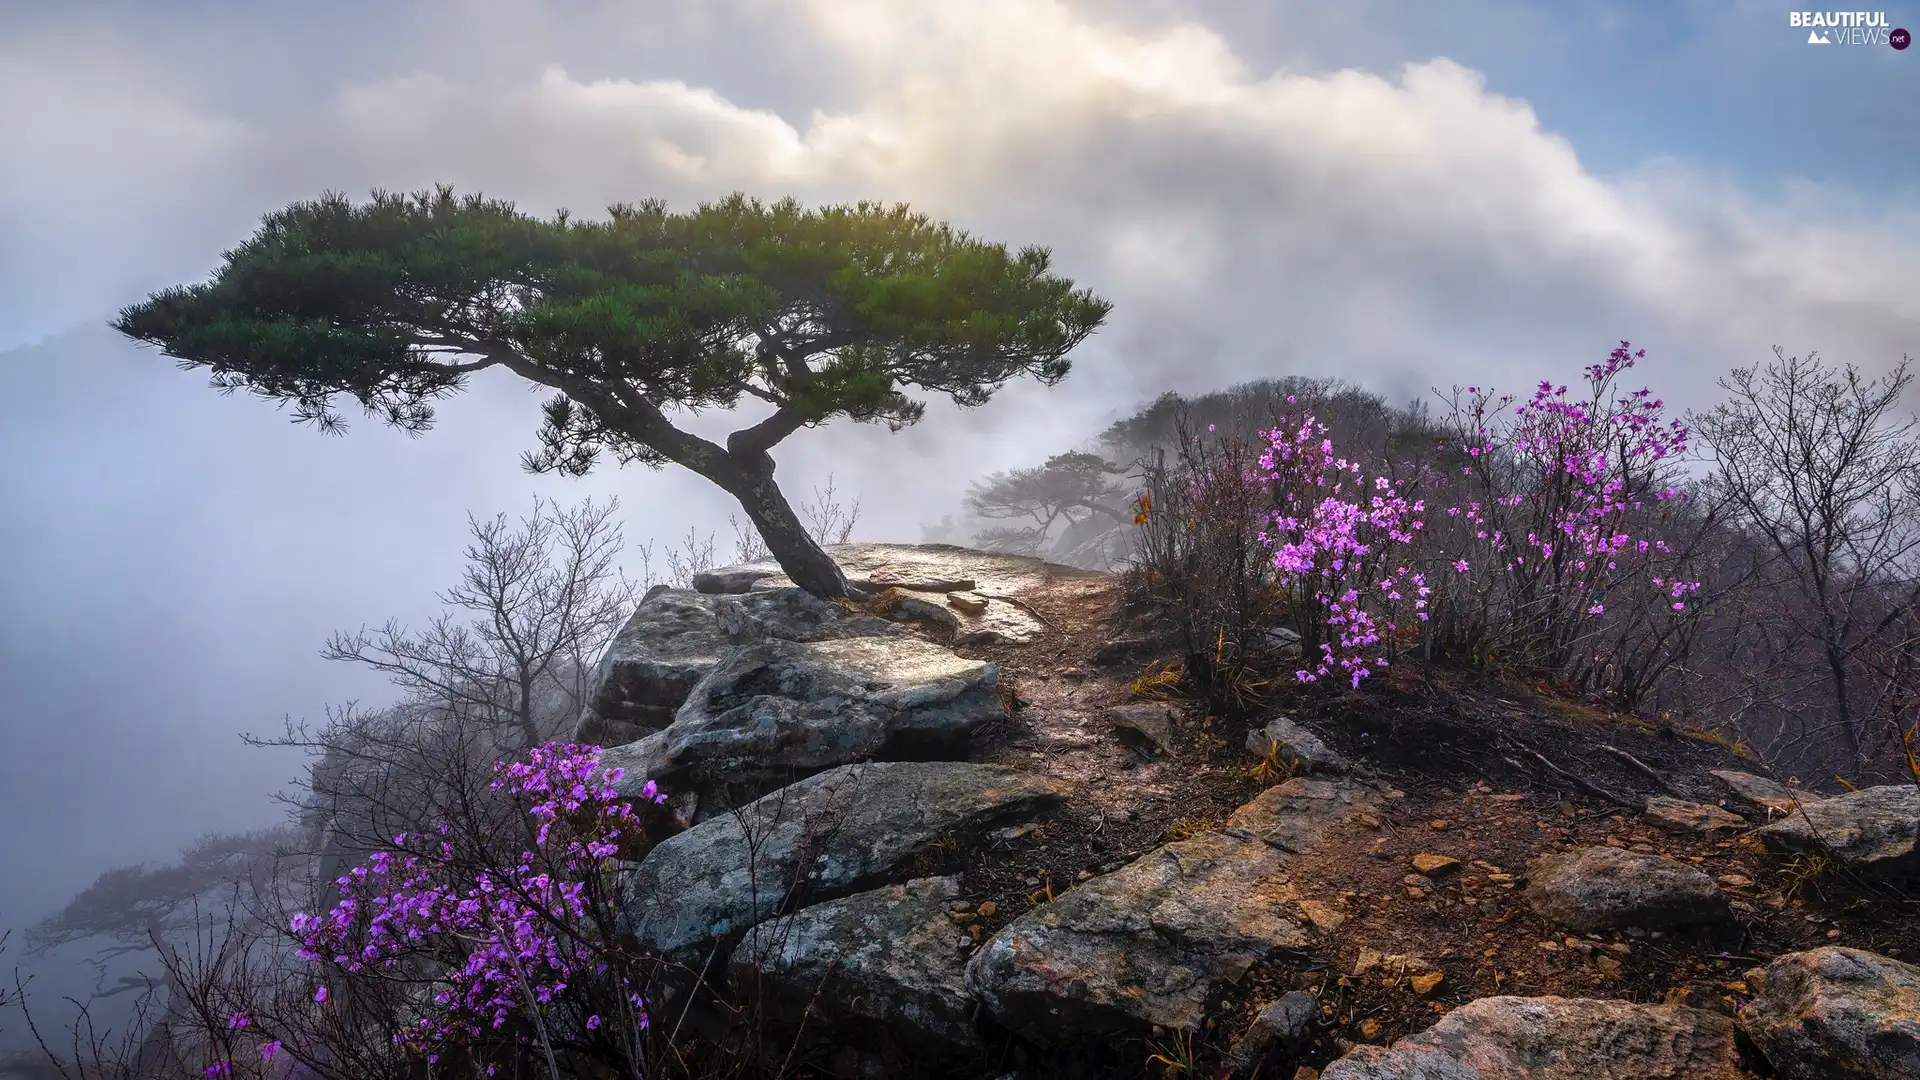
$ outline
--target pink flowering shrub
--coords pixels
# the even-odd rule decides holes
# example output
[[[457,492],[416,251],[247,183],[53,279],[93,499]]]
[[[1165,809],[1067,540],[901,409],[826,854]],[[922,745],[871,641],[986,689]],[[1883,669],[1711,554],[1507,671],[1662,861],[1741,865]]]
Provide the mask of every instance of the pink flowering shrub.
[[[1301,635],[1305,665],[1294,672],[1298,681],[1311,683],[1338,673],[1356,688],[1373,668],[1388,666],[1386,652],[1405,612],[1426,620],[1429,590],[1424,574],[1407,564],[1417,535],[1423,527],[1424,502],[1405,498],[1388,475],[1368,476],[1360,463],[1337,456],[1324,424],[1305,415],[1290,430],[1280,426],[1263,433],[1267,445],[1258,462],[1277,503],[1259,537],[1272,551],[1277,583],[1292,590],[1295,630]]]
[[[524,815],[527,842],[517,855],[490,850],[443,825],[434,833],[395,836],[390,850],[378,851],[336,881],[340,899],[323,915],[296,914],[289,928],[298,941],[297,957],[312,966],[312,1001],[324,1008],[341,1007],[341,996],[373,982],[406,988],[412,1011],[391,1035],[397,1048],[430,1064],[465,1060],[469,1074],[494,1075],[494,1064],[536,1055],[550,1062],[581,1051],[599,1060],[636,1060],[649,1015],[639,965],[615,943],[612,861],[645,841],[643,821],[615,789],[622,770],[598,768],[595,747],[549,744],[532,750],[525,761],[497,763],[491,791]],[[226,1076],[253,1063],[230,1044],[206,1069],[207,1076]],[[283,1047],[263,1038],[253,1053],[270,1063]],[[239,1033],[250,1019],[236,1013],[229,1030]],[[642,798],[664,802],[651,781]]]
[[[1583,668],[1596,659],[1586,647],[1603,631],[1630,623],[1655,631],[1689,617],[1689,602],[1701,585],[1686,569],[1685,553],[1669,543],[1664,526],[1688,497],[1676,485],[1677,463],[1687,447],[1687,428],[1663,415],[1664,404],[1646,388],[1621,393],[1617,377],[1645,355],[1624,342],[1603,362],[1586,369],[1586,395],[1569,399],[1568,388],[1542,381],[1524,404],[1475,386],[1454,399],[1448,434],[1458,457],[1453,503],[1435,523],[1433,538],[1452,571],[1434,575],[1442,616],[1432,631],[1442,652],[1483,660],[1497,654],[1543,669]]]
[[[1693,619],[1688,602],[1700,587],[1661,527],[1686,496],[1674,484],[1675,464],[1686,449],[1687,431],[1647,389],[1621,393],[1615,382],[1644,355],[1623,342],[1605,361],[1587,368],[1585,396],[1569,399],[1567,387],[1543,381],[1524,404],[1473,386],[1455,398],[1432,455],[1423,461],[1356,460],[1341,455],[1323,423],[1304,408],[1263,433],[1255,483],[1265,487],[1258,540],[1268,554],[1271,582],[1286,594],[1280,617],[1299,635],[1300,661],[1292,676],[1302,684],[1337,677],[1354,688],[1403,648],[1418,647],[1425,656],[1485,662],[1499,655],[1510,661],[1623,691],[1686,641],[1675,629]],[[1201,470],[1188,477],[1188,499],[1198,508],[1221,473]]]

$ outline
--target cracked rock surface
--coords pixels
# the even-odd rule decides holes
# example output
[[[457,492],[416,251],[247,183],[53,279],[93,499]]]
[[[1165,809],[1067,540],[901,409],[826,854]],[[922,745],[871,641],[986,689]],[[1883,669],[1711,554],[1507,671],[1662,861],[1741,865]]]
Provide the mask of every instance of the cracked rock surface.
[[[1370,813],[1381,793],[1358,784],[1295,779],[1270,790],[1235,813],[1225,830],[1163,845],[1111,873],[1092,878],[1008,924],[976,954],[967,971],[967,984],[1005,1026],[1042,1043],[1110,1031],[1139,1031],[1154,1027],[1197,1031],[1216,996],[1257,961],[1310,944],[1311,934],[1289,904],[1298,895],[1287,874],[1292,855],[1306,849],[1335,819]]]
[[[838,1031],[865,1024],[887,1024],[892,1035],[932,1052],[966,1053],[984,1045],[975,1021],[976,1004],[964,981],[966,953],[956,947],[956,931],[948,907],[961,893],[956,877],[919,879],[811,906],[796,913],[759,924],[746,934],[731,957],[735,984],[753,989],[792,1023],[805,1016],[810,1024]]]
[[[1389,1048],[1367,1046],[1356,1049],[1322,1070],[1322,1080],[1739,1080],[1743,1078],[1730,1017],[1681,1006],[1640,1005],[1622,1001],[1545,997],[1488,997],[1455,1009],[1428,1030],[1397,1041]]]
[[[667,954],[688,955],[729,939],[790,905],[817,903],[886,884],[907,861],[939,842],[1024,820],[1057,803],[1065,790],[1055,781],[997,766],[956,762],[872,763],[841,766],[769,794],[735,813],[714,818],[663,841],[622,876],[621,928],[644,946]]]

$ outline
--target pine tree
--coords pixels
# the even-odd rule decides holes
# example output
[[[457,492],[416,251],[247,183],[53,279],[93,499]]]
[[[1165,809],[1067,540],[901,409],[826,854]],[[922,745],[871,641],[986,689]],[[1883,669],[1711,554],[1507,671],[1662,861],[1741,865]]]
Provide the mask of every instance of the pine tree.
[[[338,432],[342,396],[388,423],[414,433],[431,426],[434,401],[457,392],[475,372],[498,367],[552,390],[528,469],[583,475],[607,452],[621,463],[678,464],[707,478],[735,497],[787,575],[816,596],[845,596],[848,586],[836,564],[807,533],[775,482],[771,449],[795,431],[842,416],[899,430],[921,419],[926,403],[910,394],[945,394],[963,408],[984,405],[1002,385],[1024,374],[1052,386],[1069,372],[1068,353],[1103,323],[1111,305],[1052,272],[1047,250],[986,243],[903,207],[865,203],[808,210],[790,199],[767,205],[739,194],[675,215],[659,201],[613,206],[606,221],[530,217],[507,202],[441,189],[409,196],[377,192],[363,204],[334,193],[272,213],[205,283],[168,289],[120,313],[115,329],[211,375],[214,387],[293,404],[294,419]],[[717,443],[676,427],[672,414],[734,408],[747,397],[772,411]]]

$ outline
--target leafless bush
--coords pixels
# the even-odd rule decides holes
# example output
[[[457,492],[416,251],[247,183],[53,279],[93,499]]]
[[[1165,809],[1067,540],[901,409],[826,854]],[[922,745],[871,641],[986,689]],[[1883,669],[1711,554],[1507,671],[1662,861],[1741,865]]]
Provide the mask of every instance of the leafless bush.
[[[812,501],[801,508],[811,535],[821,544],[848,543],[861,515],[861,500],[856,496],[850,506],[840,502],[833,475],[829,473],[824,487],[814,487]]]
[[[1191,682],[1221,702],[1243,707],[1258,688],[1247,678],[1253,662],[1282,643],[1267,634],[1281,622],[1286,595],[1277,587],[1268,550],[1260,541],[1261,525],[1274,508],[1273,494],[1257,470],[1261,447],[1250,437],[1236,433],[1206,440],[1187,428],[1182,419],[1173,456],[1159,450],[1139,464],[1138,478],[1145,492],[1135,503],[1139,535],[1125,588],[1132,601],[1164,607],[1178,633]]]
[[[1693,421],[1710,451],[1709,487],[1732,508],[1754,590],[1739,619],[1725,625],[1716,643],[1729,668],[1729,716],[1771,755],[1793,757],[1836,740],[1846,753],[1832,766],[1859,769],[1875,761],[1898,768],[1911,763],[1920,685],[1920,438],[1920,423],[1898,409],[1914,377],[1907,359],[1881,379],[1869,379],[1850,365],[1837,371],[1814,356],[1789,358],[1776,349],[1776,361],[1762,369],[1737,369],[1721,385],[1732,397]]]
[[[26,993],[25,981],[17,981],[8,1001],[19,1010],[37,1048],[0,1058],[0,1075],[15,1080],[178,1080],[190,1074],[150,1046],[146,1034],[154,1028],[160,994],[151,990],[142,995],[119,1030],[99,1026],[89,1003],[70,998],[63,999],[75,1013],[63,1039],[42,1028]]]
[[[729,525],[733,533],[734,554],[733,558],[736,563],[758,562],[771,558],[771,552],[755,528],[749,523],[741,521],[736,514],[729,513]]]
[[[334,634],[323,651],[325,658],[361,664],[387,675],[414,700],[459,713],[471,723],[517,733],[524,748],[544,741],[535,712],[577,713],[599,655],[637,601],[640,585],[624,578],[615,563],[623,546],[615,499],[597,506],[590,500],[571,510],[536,498],[534,512],[513,528],[503,514],[487,521],[469,518],[473,537],[460,583],[440,597],[448,609],[417,634],[392,620],[377,629]]]
[[[663,551],[667,572],[664,578],[655,575],[652,566],[655,555],[655,542],[651,540],[638,547],[643,566],[642,587],[649,590],[660,585],[681,589],[690,588],[694,575],[716,565],[715,542],[712,534],[702,537],[690,527],[687,536],[676,545]]]

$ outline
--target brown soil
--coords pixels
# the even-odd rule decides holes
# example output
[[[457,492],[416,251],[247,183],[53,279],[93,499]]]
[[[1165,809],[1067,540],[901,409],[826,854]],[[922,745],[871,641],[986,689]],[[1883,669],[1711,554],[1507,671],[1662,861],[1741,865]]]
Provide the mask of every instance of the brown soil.
[[[1300,861],[1294,885],[1326,904],[1315,950],[1256,968],[1221,1004],[1208,1030],[1186,1048],[1172,1037],[1106,1046],[1057,1062],[1060,1076],[1217,1075],[1220,1055],[1262,1006],[1289,988],[1313,990],[1322,1000],[1323,1031],[1307,1053],[1272,1076],[1291,1077],[1296,1064],[1323,1065],[1355,1042],[1383,1043],[1424,1028],[1456,1005],[1497,994],[1603,997],[1731,1010],[1750,995],[1744,971],[1783,953],[1825,944],[1850,945],[1909,960],[1920,956],[1920,903],[1767,858],[1739,837],[1665,833],[1642,824],[1637,808],[1655,793],[1722,805],[1759,823],[1766,812],[1733,799],[1706,773],[1710,769],[1760,770],[1709,737],[1661,728],[1488,673],[1397,674],[1357,694],[1274,700],[1241,720],[1208,717],[1149,679],[1175,660],[1163,655],[1102,670],[1092,655],[1116,636],[1115,581],[1107,577],[1063,575],[1024,597],[1054,631],[1031,645],[959,650],[998,662],[1011,710],[976,746],[974,757],[1072,781],[1077,795],[1038,828],[965,854],[963,877],[967,900],[993,902],[997,910],[955,930],[983,940],[1022,912],[1094,874],[1110,871],[1164,842],[1215,827],[1279,776],[1261,775],[1243,747],[1248,729],[1283,711],[1406,795],[1392,803],[1385,828],[1336,834]],[[1714,934],[1568,935],[1530,913],[1522,896],[1527,863],[1541,854],[1587,844],[1613,844],[1695,863],[1723,881],[1739,923]],[[1172,752],[1154,755],[1117,737],[1107,710],[1146,697],[1168,700],[1181,710]],[[1401,970],[1351,974],[1361,949],[1421,957],[1445,979],[1423,995]],[[1415,874],[1411,859],[1422,852],[1451,856],[1461,869],[1430,879]],[[1033,1062],[1010,1044],[990,1075]],[[1659,783],[1611,751],[1622,751],[1655,768]],[[1193,1063],[1184,1071],[1148,1060],[1155,1054]]]

